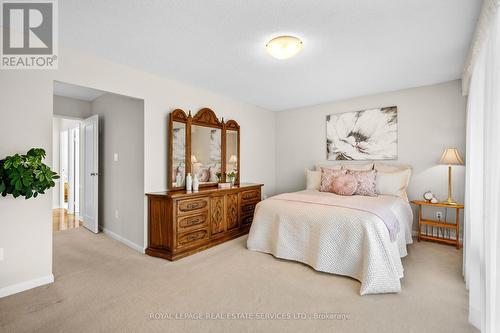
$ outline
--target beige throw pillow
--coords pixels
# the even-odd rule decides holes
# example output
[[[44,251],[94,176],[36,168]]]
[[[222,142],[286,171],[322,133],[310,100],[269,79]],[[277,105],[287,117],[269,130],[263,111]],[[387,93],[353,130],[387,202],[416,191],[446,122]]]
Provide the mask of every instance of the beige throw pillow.
[[[318,190],[320,189],[321,181],[321,171],[312,171],[306,168],[305,170],[306,182],[306,189],[309,190]]]
[[[374,165],[374,169],[380,172],[396,172],[403,171],[409,169],[411,170],[411,166],[402,164],[391,164],[387,163],[375,162]]]
[[[410,179],[411,175],[411,169],[405,169],[405,170],[394,172],[387,172],[377,171],[376,184],[376,190],[378,194],[385,195],[389,195],[396,196],[400,197],[406,201],[408,201],[408,198],[406,192]]]

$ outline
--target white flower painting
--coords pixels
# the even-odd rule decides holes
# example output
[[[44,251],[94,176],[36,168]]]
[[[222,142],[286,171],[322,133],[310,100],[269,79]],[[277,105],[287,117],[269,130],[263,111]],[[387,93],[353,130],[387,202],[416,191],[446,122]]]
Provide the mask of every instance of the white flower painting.
[[[327,160],[380,160],[397,159],[397,106],[388,107],[336,114],[327,115]]]

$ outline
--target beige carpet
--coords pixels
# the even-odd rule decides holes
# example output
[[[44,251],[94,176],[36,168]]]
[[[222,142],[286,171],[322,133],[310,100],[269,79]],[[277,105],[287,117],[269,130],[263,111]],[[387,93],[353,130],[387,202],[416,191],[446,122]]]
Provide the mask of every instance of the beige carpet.
[[[198,332],[454,332],[478,332],[467,323],[467,298],[461,274],[461,252],[450,246],[422,242],[410,246],[410,255],[404,260],[405,274],[402,294],[358,296],[360,283],[349,278],[316,272],[302,264],[276,259],[269,255],[245,250],[246,236],[174,263],[140,254],[102,234],[94,235],[81,228],[54,233],[54,265],[55,283],[18,294],[0,300],[0,332],[7,332]],[[213,316],[244,314],[248,316],[274,316],[278,313],[308,319],[286,320],[190,320],[174,317],[189,313],[206,315],[207,311]],[[333,319],[313,320],[315,313],[336,313]],[[152,313],[161,319],[150,319]]]

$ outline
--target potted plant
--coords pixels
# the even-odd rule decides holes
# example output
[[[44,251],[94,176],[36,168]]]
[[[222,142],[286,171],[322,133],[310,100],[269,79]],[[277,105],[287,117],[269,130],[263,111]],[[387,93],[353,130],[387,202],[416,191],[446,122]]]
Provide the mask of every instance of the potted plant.
[[[234,186],[235,181],[237,172],[236,170],[234,170],[226,172],[226,175],[228,179],[231,184],[231,186]]]
[[[38,148],[32,148],[24,155],[15,154],[0,160],[0,193],[4,197],[10,194],[16,198],[22,195],[26,199],[35,198],[40,194],[44,194],[46,190],[55,186],[54,180],[60,177],[41,161],[47,156],[45,150]]]

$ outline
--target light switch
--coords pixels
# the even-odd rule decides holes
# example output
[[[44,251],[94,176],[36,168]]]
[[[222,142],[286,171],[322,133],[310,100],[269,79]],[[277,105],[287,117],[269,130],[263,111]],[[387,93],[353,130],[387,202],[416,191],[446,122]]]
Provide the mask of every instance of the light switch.
[[[118,153],[114,153],[114,161],[117,162],[118,162],[119,157],[118,159]]]
[[[4,257],[4,249],[2,248],[0,248],[0,261],[3,261]]]

